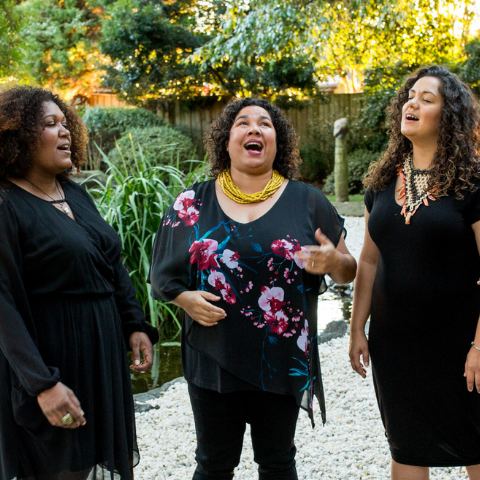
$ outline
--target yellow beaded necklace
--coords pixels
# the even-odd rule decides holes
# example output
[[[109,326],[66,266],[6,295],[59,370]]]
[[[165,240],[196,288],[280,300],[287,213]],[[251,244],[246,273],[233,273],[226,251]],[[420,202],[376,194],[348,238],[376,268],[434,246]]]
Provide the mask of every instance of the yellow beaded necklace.
[[[245,193],[238,188],[233,182],[229,168],[220,173],[218,180],[221,187],[226,196],[238,203],[244,204],[253,203],[257,203],[265,200],[274,194],[281,186],[283,184],[284,178],[278,171],[274,170],[271,178],[265,187],[261,192],[250,194]]]

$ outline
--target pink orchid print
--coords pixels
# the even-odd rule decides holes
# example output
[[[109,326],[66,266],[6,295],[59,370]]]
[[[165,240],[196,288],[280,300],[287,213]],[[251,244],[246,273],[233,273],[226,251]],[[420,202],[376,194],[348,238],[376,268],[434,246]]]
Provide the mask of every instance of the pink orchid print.
[[[210,239],[205,239],[200,241],[194,241],[191,246],[189,250],[191,254],[190,261],[191,264],[197,263],[198,270],[205,270],[210,267],[219,268],[217,260],[218,255],[216,252],[218,248],[218,242],[214,240]]]

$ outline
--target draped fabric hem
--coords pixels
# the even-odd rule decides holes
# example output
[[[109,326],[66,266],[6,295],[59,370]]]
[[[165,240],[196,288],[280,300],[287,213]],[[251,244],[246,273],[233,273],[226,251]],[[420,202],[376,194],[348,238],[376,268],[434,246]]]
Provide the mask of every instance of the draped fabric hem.
[[[104,464],[100,463],[81,471],[75,472],[64,470],[55,474],[26,475],[16,476],[7,480],[133,480],[133,468],[138,465],[140,456],[137,451],[136,453],[132,471],[128,475],[124,474],[120,474],[117,470],[107,468]]]
[[[189,347],[214,361],[224,370],[230,374],[238,378],[243,382],[247,383],[253,387],[266,392],[283,395],[290,395],[295,397],[297,404],[302,410],[306,411],[311,421],[313,429],[315,426],[313,411],[313,402],[316,397],[321,411],[322,425],[326,423],[325,403],[321,373],[319,376],[320,386],[310,368],[310,376],[313,387],[310,391],[296,392],[282,391],[272,388],[263,388],[256,385],[232,372],[224,365],[211,355],[191,343],[188,338],[195,322],[191,322],[185,337]],[[210,390],[218,391],[217,385],[212,384],[200,384],[203,382],[194,379],[190,379],[185,376],[186,380],[200,387]],[[318,343],[316,348],[312,350],[318,353]],[[240,386],[238,389],[231,391],[241,390]]]

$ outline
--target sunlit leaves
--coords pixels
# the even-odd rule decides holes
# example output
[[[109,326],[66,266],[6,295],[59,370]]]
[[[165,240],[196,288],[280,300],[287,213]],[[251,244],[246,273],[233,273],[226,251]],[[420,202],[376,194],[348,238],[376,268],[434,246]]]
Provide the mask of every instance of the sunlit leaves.
[[[19,13],[26,19],[22,29],[22,35],[26,43],[26,52],[24,68],[37,82],[48,87],[68,91],[67,100],[77,94],[85,95],[100,83],[100,72],[99,67],[102,62],[96,43],[100,30],[100,17],[103,12],[101,0],[25,0],[18,8]]]
[[[287,0],[281,1],[265,0],[260,2],[250,2],[247,9],[244,2],[232,1],[226,13],[220,34],[194,53],[194,61],[202,62],[203,68],[220,65],[226,61],[233,62],[237,65],[247,64],[254,59],[262,61],[281,58],[287,55],[307,55],[314,61],[318,77],[332,74],[342,74],[350,69],[363,70],[377,65],[401,62],[406,64],[441,63],[462,55],[462,50],[473,13],[473,0],[416,0],[407,2],[403,0],[351,0],[337,1],[313,0],[309,1]]]

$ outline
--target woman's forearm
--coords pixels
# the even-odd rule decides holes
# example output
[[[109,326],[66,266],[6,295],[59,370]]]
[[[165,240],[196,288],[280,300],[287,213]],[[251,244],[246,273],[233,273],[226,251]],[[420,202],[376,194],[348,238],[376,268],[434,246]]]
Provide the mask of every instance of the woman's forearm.
[[[347,253],[342,253],[338,252],[340,256],[339,268],[329,273],[330,278],[337,284],[345,284],[349,283],[354,280],[356,274],[357,268],[357,263],[354,257]]]
[[[377,268],[377,263],[365,261],[361,256],[358,265],[357,276],[354,285],[354,292],[352,312],[351,323],[350,327],[352,332],[363,332],[370,313],[373,286]]]

